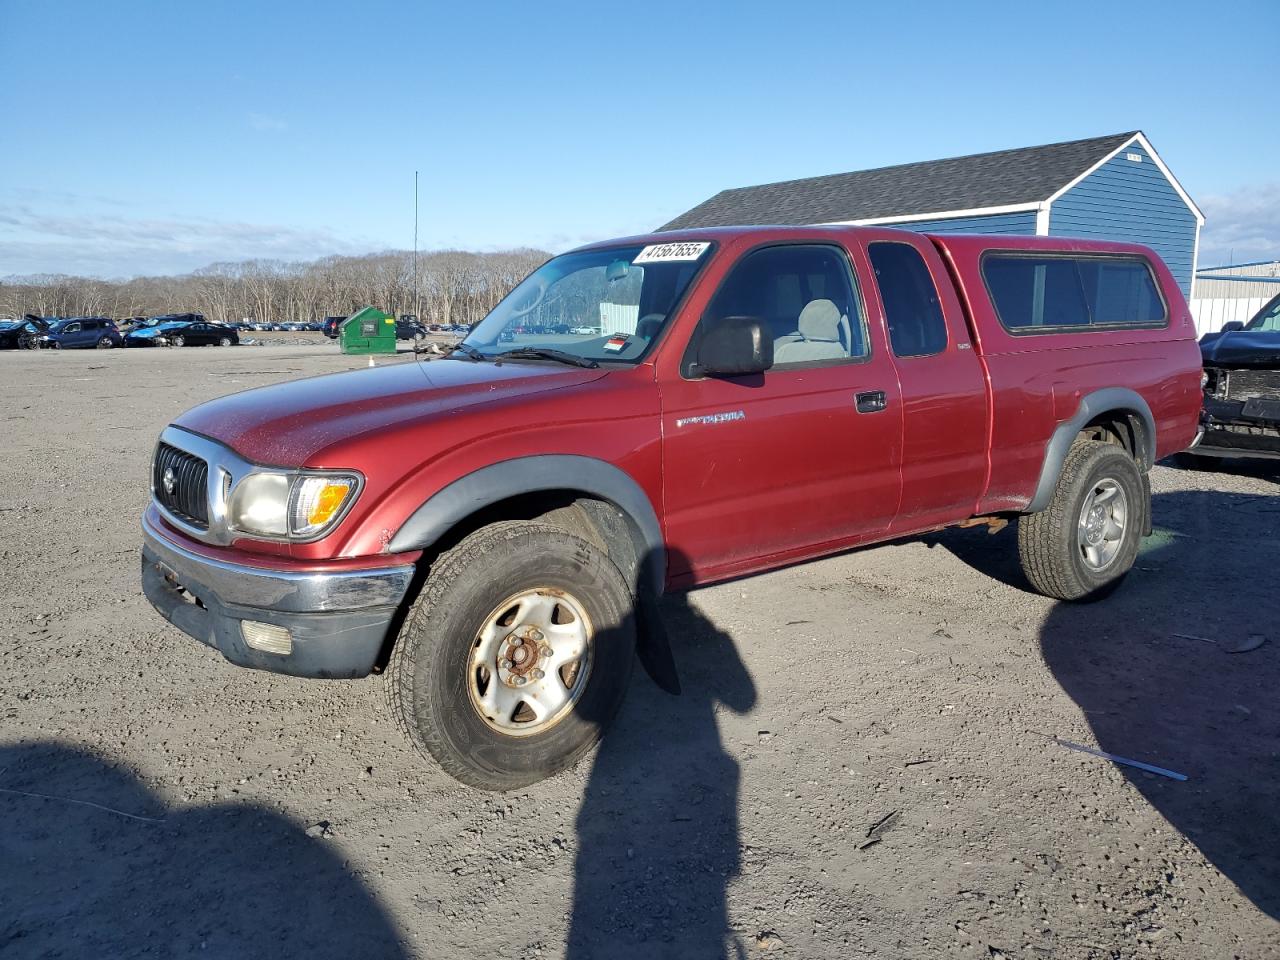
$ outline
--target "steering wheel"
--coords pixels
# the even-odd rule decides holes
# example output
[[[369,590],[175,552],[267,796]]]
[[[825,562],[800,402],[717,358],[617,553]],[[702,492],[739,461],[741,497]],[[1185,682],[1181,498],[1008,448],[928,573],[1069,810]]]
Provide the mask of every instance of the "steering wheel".
[[[650,340],[660,331],[666,315],[662,313],[650,313],[639,319],[636,326],[635,335]]]
[[[533,298],[532,302],[526,307],[518,309],[513,309],[509,317],[513,320],[527,315],[539,307],[543,302],[550,284],[543,278],[534,278],[534,284],[536,287],[536,294]]]

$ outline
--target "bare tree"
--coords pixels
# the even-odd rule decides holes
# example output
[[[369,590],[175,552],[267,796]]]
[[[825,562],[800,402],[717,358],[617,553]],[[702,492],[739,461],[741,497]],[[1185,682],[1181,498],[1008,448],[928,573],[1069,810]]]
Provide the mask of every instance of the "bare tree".
[[[347,315],[364,306],[375,306],[394,314],[411,311],[415,304],[412,255],[403,251],[389,251],[356,257],[330,257],[304,263],[262,260],[212,264],[191,274],[112,281],[65,275],[11,276],[0,281],[0,317],[30,313],[46,316],[129,316],[198,311],[213,320],[237,321],[247,317],[263,322],[308,321],[331,315]],[[525,276],[548,258],[549,254],[531,248],[488,253],[446,250],[420,255],[417,278],[423,322],[470,323],[478,321]]]

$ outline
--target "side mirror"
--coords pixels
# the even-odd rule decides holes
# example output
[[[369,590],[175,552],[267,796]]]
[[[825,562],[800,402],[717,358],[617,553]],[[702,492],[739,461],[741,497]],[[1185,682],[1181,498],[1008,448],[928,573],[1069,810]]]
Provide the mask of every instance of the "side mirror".
[[[1241,321],[1229,321],[1223,325],[1220,332],[1224,333],[1238,331],[1244,329],[1244,323]]]
[[[703,333],[697,351],[695,375],[731,377],[762,373],[772,367],[774,360],[773,337],[759,318],[744,316],[730,316],[717,322]]]

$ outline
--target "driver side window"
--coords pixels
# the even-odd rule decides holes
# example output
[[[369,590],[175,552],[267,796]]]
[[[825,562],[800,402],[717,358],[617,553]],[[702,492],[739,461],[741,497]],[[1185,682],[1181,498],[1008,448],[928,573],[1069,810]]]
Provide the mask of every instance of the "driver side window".
[[[729,317],[751,316],[760,319],[774,338],[774,369],[814,363],[846,361],[867,358],[869,350],[861,302],[857,295],[846,255],[837,247],[821,244],[789,244],[762,248],[749,253],[736,264],[715,295],[701,321],[705,330]]]

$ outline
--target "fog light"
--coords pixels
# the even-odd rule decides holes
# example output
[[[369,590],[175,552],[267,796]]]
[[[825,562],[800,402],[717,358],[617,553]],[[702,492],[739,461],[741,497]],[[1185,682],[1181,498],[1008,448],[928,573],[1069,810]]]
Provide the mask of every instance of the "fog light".
[[[240,622],[242,635],[248,646],[273,654],[288,655],[292,650],[292,636],[289,628],[267,623],[245,620]]]

